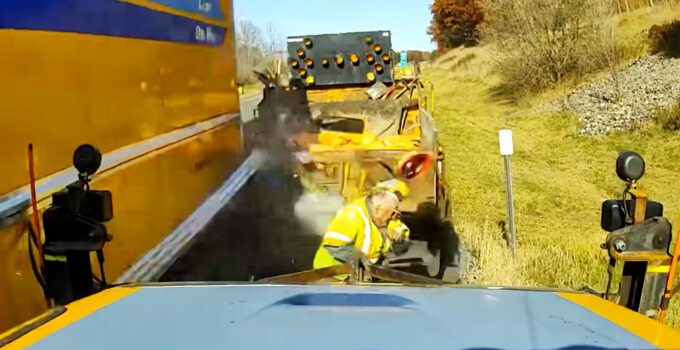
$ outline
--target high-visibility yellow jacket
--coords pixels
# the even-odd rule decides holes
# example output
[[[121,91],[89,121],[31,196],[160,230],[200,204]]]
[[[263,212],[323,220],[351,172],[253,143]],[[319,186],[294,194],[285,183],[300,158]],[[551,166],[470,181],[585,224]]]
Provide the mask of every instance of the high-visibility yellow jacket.
[[[366,198],[361,198],[340,209],[328,226],[314,260],[314,269],[323,268],[344,263],[334,258],[326,247],[344,247],[353,246],[355,250],[359,250],[365,255],[374,263],[389,251],[390,245],[389,240],[383,237],[377,226],[373,222],[370,218],[369,212],[366,206]]]

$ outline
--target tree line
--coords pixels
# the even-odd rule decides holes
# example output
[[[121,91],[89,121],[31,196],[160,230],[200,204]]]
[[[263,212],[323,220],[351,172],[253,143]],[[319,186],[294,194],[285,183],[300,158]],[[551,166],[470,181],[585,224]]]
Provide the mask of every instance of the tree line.
[[[273,24],[269,23],[262,29],[249,20],[241,20],[236,23],[235,39],[235,43],[237,66],[237,83],[243,85],[253,83],[257,80],[253,73],[254,70],[262,71],[273,68],[272,66],[276,64],[276,60],[283,58],[282,54],[285,49],[285,38]],[[286,66],[284,61],[282,67]]]
[[[664,6],[680,2],[676,0],[434,0],[430,6],[432,21],[427,31],[436,45],[439,53],[462,46],[473,46],[483,42],[494,46],[494,57],[499,73],[504,77],[505,85],[510,91],[530,92],[558,85],[567,79],[576,78],[592,71],[609,70],[614,78],[614,83],[618,84],[617,66],[625,59],[635,55],[635,49],[617,38],[615,21],[611,20],[611,16],[643,7]]]
[[[430,7],[433,18],[427,31],[437,45],[439,52],[465,45],[476,45],[481,41],[485,19],[485,7],[490,6],[497,8],[499,1],[489,0],[434,0]],[[601,10],[614,11],[618,13],[624,13],[643,8],[678,3],[678,0],[592,0],[588,7],[597,8]],[[583,8],[582,2],[567,0],[554,1],[553,7],[559,7],[566,10],[571,9],[578,11]],[[537,1],[528,2],[536,13],[545,13],[545,2]],[[498,18],[492,18],[492,23],[497,22]],[[509,9],[516,9],[511,6],[505,6]],[[516,7],[525,7],[523,3]]]

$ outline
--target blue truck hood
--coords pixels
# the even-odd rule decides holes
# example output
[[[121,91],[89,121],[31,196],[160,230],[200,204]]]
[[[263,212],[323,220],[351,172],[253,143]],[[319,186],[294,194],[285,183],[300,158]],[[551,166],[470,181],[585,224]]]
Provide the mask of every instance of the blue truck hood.
[[[322,349],[326,350],[343,349],[621,349],[657,349],[649,340],[565,297],[565,293],[545,291],[440,287],[296,285],[252,285],[169,285],[130,287],[136,290],[121,298],[101,307],[30,344],[29,349],[258,349]],[[629,312],[632,321],[653,322],[633,312]],[[598,298],[574,293],[599,303]],[[82,306],[88,299],[77,302]]]

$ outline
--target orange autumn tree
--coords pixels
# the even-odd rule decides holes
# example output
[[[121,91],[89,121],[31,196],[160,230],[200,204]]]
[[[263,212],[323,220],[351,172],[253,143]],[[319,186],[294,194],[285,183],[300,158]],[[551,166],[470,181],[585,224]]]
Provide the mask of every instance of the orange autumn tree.
[[[433,17],[428,32],[440,52],[446,50],[464,45],[469,46],[477,44],[480,40],[480,26],[484,19],[483,7],[482,0],[434,0],[430,7],[431,12]]]

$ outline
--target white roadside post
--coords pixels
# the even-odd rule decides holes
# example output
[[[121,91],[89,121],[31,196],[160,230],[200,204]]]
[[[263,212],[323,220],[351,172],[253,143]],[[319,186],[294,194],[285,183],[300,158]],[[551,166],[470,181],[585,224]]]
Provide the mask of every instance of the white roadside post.
[[[508,129],[499,130],[499,136],[500,152],[504,159],[505,167],[506,185],[507,203],[507,207],[509,226],[509,233],[508,238],[512,256],[514,257],[515,253],[515,241],[514,204],[512,184],[512,178],[510,158],[514,151],[512,131]]]

